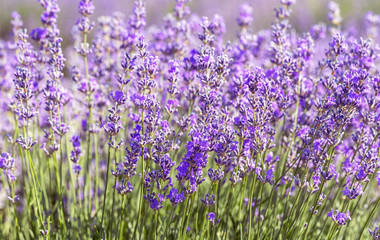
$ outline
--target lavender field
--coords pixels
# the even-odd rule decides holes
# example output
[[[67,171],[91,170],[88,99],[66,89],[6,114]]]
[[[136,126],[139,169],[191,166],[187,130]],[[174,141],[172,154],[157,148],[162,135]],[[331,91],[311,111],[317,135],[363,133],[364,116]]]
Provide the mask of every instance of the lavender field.
[[[35,0],[23,5],[18,1],[7,1],[0,13],[0,104],[1,108],[0,141],[0,239],[250,239],[319,239],[380,239],[380,55],[380,4],[372,1],[313,2],[289,0],[247,2],[232,3],[223,0],[214,8],[221,13],[207,15],[216,3],[185,0],[141,1],[126,4],[87,0]]]

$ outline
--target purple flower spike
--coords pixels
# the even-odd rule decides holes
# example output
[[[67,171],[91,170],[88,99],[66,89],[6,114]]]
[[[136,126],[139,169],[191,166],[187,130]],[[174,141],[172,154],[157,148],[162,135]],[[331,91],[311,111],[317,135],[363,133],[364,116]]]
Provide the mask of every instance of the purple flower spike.
[[[79,175],[82,169],[81,166],[75,163],[73,166],[73,170],[77,177]]]
[[[11,156],[10,154],[5,152],[6,153],[2,153],[0,159],[0,168],[4,170],[9,170],[13,169],[14,165],[14,161],[15,161]]]
[[[359,184],[358,186],[354,187],[347,187],[346,185],[343,191],[343,194],[349,198],[351,200],[352,200],[358,197],[358,196],[363,194],[362,187],[363,186]]]
[[[369,230],[370,235],[371,235],[373,240],[380,240],[380,233],[378,225],[373,231],[370,229]]]
[[[124,183],[126,182],[125,179],[122,179],[121,182],[117,182],[116,185],[116,189],[118,193],[118,194],[123,195],[125,195],[131,192],[132,190],[133,192],[133,187],[130,182]]]
[[[215,213],[211,212],[207,214],[208,220],[214,225],[218,224],[220,221],[220,219],[216,220],[216,218]]]
[[[178,190],[176,188],[172,188],[169,193],[166,197],[172,204],[174,206],[180,203],[185,199],[185,195],[184,192],[178,194]]]
[[[214,194],[210,195],[211,194],[205,194],[205,195],[204,199],[201,199],[201,200],[205,205],[206,206],[208,207],[214,205],[215,201],[215,199],[214,201],[215,196]]]
[[[215,214],[213,212],[209,212],[211,213],[208,213],[208,218],[213,224],[215,220]]]
[[[332,208],[330,212],[328,212],[328,217],[329,217],[336,223],[340,225],[346,225],[348,220],[351,220],[350,215],[350,211],[349,213],[348,209],[346,213],[340,212],[337,209],[336,211],[336,215],[334,215],[334,211]]]
[[[127,98],[122,91],[115,91],[110,93],[110,97],[111,97],[113,101],[119,105],[120,105],[124,104],[127,99]]]

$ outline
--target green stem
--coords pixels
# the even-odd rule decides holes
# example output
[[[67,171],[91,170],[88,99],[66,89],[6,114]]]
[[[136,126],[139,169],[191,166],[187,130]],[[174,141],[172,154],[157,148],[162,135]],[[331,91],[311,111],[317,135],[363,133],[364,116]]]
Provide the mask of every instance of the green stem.
[[[240,195],[239,207],[238,218],[240,221],[240,216],[241,212],[242,204],[244,196],[245,190],[246,185],[248,180],[247,181],[247,177],[246,175],[243,179],[242,187]]]
[[[380,202],[380,196],[377,201],[376,202],[376,203],[367,219],[362,229],[358,238],[359,239],[361,239],[362,235],[363,235],[364,231],[367,227],[368,224],[372,217]]]
[[[315,198],[312,209],[309,214],[308,220],[306,222],[307,226],[306,224],[305,238],[307,238],[308,232],[310,228],[309,227],[311,218],[312,218],[314,210],[315,212],[316,205],[319,199],[321,194],[324,187],[325,181],[325,179],[322,180],[322,185],[319,190]]]
[[[218,215],[218,199],[219,201],[218,194],[218,189],[219,181],[214,185],[216,185],[215,190],[215,194],[214,192],[215,198],[215,213],[217,217]]]
[[[144,150],[144,146],[142,146],[142,162],[141,177],[142,175],[141,181],[140,194],[138,218],[137,219],[133,235],[133,237],[134,239],[137,227],[138,223],[139,225],[140,216],[143,217],[144,213],[143,214],[144,209],[143,204],[144,206],[143,194],[144,196],[144,189],[145,171],[144,172],[145,168],[144,166],[145,164],[144,154],[145,156]],[[142,121],[141,119],[142,125],[141,130],[144,135],[144,109],[142,109]],[[141,227],[143,227],[142,224]],[[142,234],[142,231],[141,232]],[[141,236],[140,237],[141,239]]]
[[[110,165],[111,151],[111,147],[109,147],[108,151],[107,168],[106,177],[105,188],[103,200],[103,207],[101,221],[101,226],[104,230],[104,226],[103,224],[105,208],[106,203],[107,189],[108,185],[109,171]]]
[[[139,225],[140,215],[142,218],[143,206],[144,202],[143,198],[144,192],[144,161],[144,147],[142,150],[142,175],[141,182],[140,193],[139,206],[138,217],[136,222],[134,232],[133,237],[134,239],[135,235],[137,228],[138,223]]]
[[[115,177],[115,186],[113,190],[112,206],[111,211],[111,219],[113,219],[114,215],[114,205],[115,201],[116,187],[116,180],[117,180]],[[112,236],[110,235],[112,232],[112,227],[111,220],[108,225],[108,236]],[[117,153],[115,149],[114,154],[115,154],[114,159],[115,165],[116,167],[117,157]]]
[[[36,173],[35,171],[33,162],[31,158],[29,150],[25,150],[25,156],[28,155],[28,157],[30,168],[30,175],[32,176],[33,188],[34,197],[37,205],[37,209],[38,213],[40,226],[42,227],[44,232],[46,231],[45,227],[42,220],[42,215],[39,201],[37,191],[36,177]]]
[[[183,239],[183,230],[185,223],[188,207],[189,197],[188,195],[186,198],[185,204],[184,215],[182,217],[182,222],[180,226],[179,233],[179,239]]]
[[[171,213],[169,215],[169,220],[168,218],[165,222],[165,226],[164,239],[167,239],[167,231],[170,227],[170,223],[171,223],[175,207],[176,206],[172,206],[171,209]],[[168,224],[169,222],[169,226]]]
[[[335,223],[333,227],[333,230],[330,235],[328,239],[331,240],[335,234],[337,228],[337,224]]]
[[[262,199],[264,187],[266,185],[262,185],[264,186],[261,186],[260,191],[260,200],[259,207],[258,218],[258,222],[257,227],[258,225],[257,234],[257,239],[260,239],[260,233],[261,231],[260,226],[261,210],[261,206],[263,201]]]
[[[98,191],[99,187],[99,176],[97,175],[99,172],[99,163],[98,146],[98,138],[95,134],[94,138],[94,142],[95,156],[95,171],[96,175],[95,180],[95,208],[98,209],[99,201]]]
[[[194,198],[195,194],[192,194],[191,199],[191,201],[190,208],[189,208],[187,213],[186,214],[186,220],[185,225],[183,231],[184,231],[184,235],[182,236],[186,236],[184,238],[186,239],[187,228],[189,220],[189,217],[192,210],[192,208],[194,204]]]
[[[66,155],[68,159],[69,170],[71,182],[72,182],[72,188],[71,186],[72,191],[73,199],[74,204],[71,204],[71,216],[73,216],[78,212],[76,211],[77,205],[75,204],[77,201],[76,196],[75,177],[75,173],[73,173],[73,164],[71,160],[69,158],[70,155],[69,144],[68,134],[65,134],[65,141]],[[64,119],[66,123],[67,121],[67,109],[65,104],[64,109]]]
[[[225,212],[227,212],[227,223],[225,228],[226,230],[225,238],[223,239],[229,239],[229,222],[230,216],[229,218],[230,209],[230,205],[232,200],[231,199],[233,195],[234,190],[234,186],[231,186],[229,189],[230,192],[229,193],[227,205]],[[232,187],[232,192],[231,190]]]
[[[12,202],[13,208],[14,217],[16,228],[17,240],[21,239],[20,238],[20,228],[18,219],[17,214],[16,202],[15,197],[15,190],[14,183],[12,183],[10,187],[11,187],[11,188],[13,203]]]
[[[157,240],[157,219],[158,211],[155,211],[155,215],[154,213],[155,217],[155,221],[154,232],[154,239]]]
[[[206,206],[203,222],[202,227],[201,231],[202,230],[201,238],[199,239],[203,240],[204,238],[203,239],[204,234],[207,230],[205,228],[205,224],[207,220],[208,209]]]
[[[255,153],[257,154],[256,158],[255,167],[253,174],[254,179],[253,180],[253,185],[251,182],[250,194],[249,198],[250,196],[249,209],[249,218],[248,235],[248,239],[251,239],[251,235],[252,221],[252,206],[253,196],[254,190],[256,186],[256,181],[257,177],[255,176],[256,174],[256,170],[258,165],[259,157],[260,154],[259,153]]]
[[[120,215],[121,217],[120,222],[119,237],[119,238],[117,239],[122,240],[124,239],[123,232],[124,215],[124,203],[125,195],[122,195],[121,210],[121,215]]]

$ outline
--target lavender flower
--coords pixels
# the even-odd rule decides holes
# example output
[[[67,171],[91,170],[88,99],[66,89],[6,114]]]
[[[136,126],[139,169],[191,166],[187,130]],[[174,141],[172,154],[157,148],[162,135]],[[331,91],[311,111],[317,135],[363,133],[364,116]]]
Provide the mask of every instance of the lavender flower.
[[[379,227],[377,227],[372,231],[370,228],[369,231],[370,235],[371,235],[373,240],[377,240],[380,239],[380,236]]]
[[[120,181],[122,182],[116,183],[116,189],[118,193],[118,194],[123,195],[130,193],[132,190],[133,192],[133,186],[129,183],[131,182],[127,182],[125,185],[125,180],[123,179]]]
[[[175,188],[172,188],[169,193],[166,197],[172,204],[174,206],[182,202],[185,198],[184,192],[180,193],[177,192],[179,191]]]
[[[348,210],[346,213],[340,212],[337,210],[336,209],[336,213],[334,216],[334,211],[335,210],[331,209],[331,212],[328,213],[328,217],[330,217],[333,221],[339,225],[345,225],[347,224],[347,220],[351,220],[350,216],[350,212]]]
[[[212,16],[199,16],[190,10],[198,3],[187,0],[174,0],[172,8],[162,19],[151,24],[151,2],[136,0],[130,15],[118,12],[96,18],[95,5],[102,3],[89,0],[79,0],[77,4],[79,17],[72,30],[71,42],[66,35],[66,18],[60,21],[57,17],[64,5],[55,0],[38,0],[42,8],[39,26],[27,32],[19,14],[12,13],[10,38],[0,41],[0,105],[3,115],[0,126],[0,145],[4,152],[0,158],[0,167],[4,176],[0,191],[0,214],[4,222],[0,234],[4,239],[21,239],[23,234],[46,237],[81,236],[98,239],[129,238],[160,239],[207,238],[228,238],[261,239],[270,236],[277,239],[373,238],[378,239],[378,228],[366,232],[380,205],[378,193],[379,177],[380,115],[379,36],[380,16],[368,12],[360,29],[353,19],[347,24],[337,3],[331,2],[325,6],[327,24],[310,22],[310,28],[294,20],[301,17],[295,0],[280,0],[273,12],[273,21],[268,28],[257,30],[254,19],[261,19],[260,4],[229,7],[237,12],[235,19],[236,34],[231,34],[231,18],[223,13]],[[345,212],[325,210],[338,205]],[[269,231],[276,222],[281,223],[273,233]],[[28,206],[33,206],[29,215],[22,210]],[[223,217],[223,228],[216,227]],[[81,227],[71,227],[77,222]]]
[[[211,194],[206,194],[203,200],[202,198],[201,200],[205,205],[206,206],[208,207],[214,205],[215,201],[214,198],[215,200],[215,196],[214,194],[210,195]]]

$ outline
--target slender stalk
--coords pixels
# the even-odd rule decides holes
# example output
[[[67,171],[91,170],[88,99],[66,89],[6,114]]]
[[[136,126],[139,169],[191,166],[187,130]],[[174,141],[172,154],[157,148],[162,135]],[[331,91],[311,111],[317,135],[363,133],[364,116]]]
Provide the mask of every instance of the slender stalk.
[[[41,209],[38,197],[37,190],[36,178],[37,178],[33,163],[31,158],[29,150],[26,150],[25,155],[25,156],[28,155],[28,157],[30,168],[30,175],[32,176],[33,188],[34,197],[37,205],[38,217],[39,223],[42,228],[45,233],[46,230],[42,220],[42,216]]]
[[[154,216],[155,214],[155,219],[154,234],[154,239],[157,240],[157,219],[158,211],[155,211]]]
[[[257,234],[257,239],[260,239],[260,234],[261,230],[260,225],[261,211],[261,207],[263,200],[262,201],[264,187],[266,185],[263,185],[262,187],[261,185],[260,192],[260,201],[259,205],[258,220],[257,227],[258,225]]]
[[[207,206],[204,212],[204,215],[203,222],[201,230],[202,231],[201,236],[200,240],[201,239],[205,239],[203,238],[205,231],[206,233],[207,229],[205,229],[205,224],[207,220],[208,209]]]
[[[117,180],[115,177],[115,183],[113,189],[113,194],[111,210],[111,214],[110,216],[112,220],[114,216],[114,206],[115,202],[116,188],[116,180]],[[112,231],[112,227],[111,220],[108,225],[108,236],[111,236]],[[116,164],[117,153],[115,149],[114,154],[115,155],[114,157],[115,167],[117,163]]]
[[[247,181],[247,176],[245,176],[243,180],[241,193],[240,194],[239,206],[238,219],[240,219],[241,210],[242,206],[243,199],[244,197],[245,189],[248,179]]]
[[[253,185],[251,182],[250,194],[249,209],[249,218],[248,235],[248,239],[251,239],[251,235],[252,221],[252,202],[253,200],[254,190],[256,186],[256,181],[257,177],[255,176],[256,174],[256,170],[258,165],[259,157],[259,155],[261,154],[257,153],[255,165],[255,168],[253,174],[254,179],[253,180]]]
[[[172,222],[173,214],[175,211],[175,206],[172,206],[171,209],[171,211],[169,215],[169,219],[166,219],[165,224],[164,239],[167,239],[167,230],[169,229],[171,225],[170,224]],[[169,223],[169,226],[168,224]]]
[[[91,193],[91,181],[90,168],[91,162],[92,148],[91,139],[91,135],[90,131],[88,131],[87,144],[87,152],[86,171],[86,184],[88,191],[88,216],[91,216],[91,209],[92,203],[91,205],[92,200]]]
[[[16,228],[16,234],[17,240],[21,239],[20,238],[20,227],[18,218],[17,213],[16,203],[15,196],[15,188],[14,183],[11,183],[10,185],[12,196],[13,201],[12,203],[13,207],[13,211],[14,217]]]
[[[324,187],[325,181],[325,179],[322,180],[322,185],[319,190],[316,196],[315,195],[315,199],[313,205],[312,205],[313,207],[309,214],[309,216],[306,222],[307,225],[306,226],[305,236],[307,239],[308,232],[310,228],[309,229],[310,221],[313,215],[313,210],[314,212],[317,203],[319,199],[321,194]]]
[[[193,207],[194,203],[194,196],[196,195],[192,194],[191,199],[190,207],[187,213],[186,214],[186,218],[185,225],[183,231],[184,231],[184,235],[183,235],[186,240],[187,226],[188,228],[189,217]]]
[[[94,142],[95,156],[95,175],[96,173],[95,180],[95,187],[94,191],[95,195],[95,208],[98,209],[99,201],[98,191],[99,187],[99,175],[98,177],[99,171],[99,161],[98,144],[98,138],[95,134],[94,138]]]
[[[229,237],[229,228],[230,230],[229,226],[230,214],[230,209],[231,199],[233,195],[234,190],[234,186],[231,186],[229,189],[230,193],[229,191],[229,196],[227,202],[227,206],[225,212],[227,212],[227,223],[225,228],[226,232],[224,239],[228,239]],[[226,215],[226,213],[223,214]],[[232,191],[231,189],[232,187]]]
[[[369,222],[373,216],[380,202],[380,197],[379,197],[376,202],[375,206],[373,207],[371,212],[368,217],[362,229],[361,230],[361,231],[358,238],[356,239],[361,239],[362,235],[363,235],[364,231],[367,227]]]
[[[140,191],[139,208],[138,216],[135,227],[133,236],[135,236],[136,231],[138,223],[139,223],[140,217],[141,216],[142,218],[143,212],[142,214],[144,201],[143,199],[144,191],[144,172],[144,150],[142,150],[142,175]]]
[[[101,225],[104,230],[104,226],[103,224],[105,208],[106,203],[107,189],[108,185],[109,171],[110,165],[111,151],[111,147],[109,147],[108,151],[107,168],[106,177],[105,188],[103,200],[103,207],[101,221]]]
[[[73,164],[71,160],[69,160],[70,152],[69,147],[69,143],[68,134],[65,134],[65,143],[66,155],[68,159],[67,161],[68,161],[69,168],[68,172],[70,173],[70,178],[72,183],[72,187],[71,185],[73,200],[74,204],[71,204],[70,210],[71,208],[71,214],[69,214],[73,216],[77,213],[76,209],[77,205],[75,203],[77,202],[76,195],[76,187],[75,174],[73,170]],[[66,123],[68,121],[67,116],[67,109],[65,104],[64,109],[64,119]]]
[[[137,227],[138,223],[139,225],[140,215],[142,217],[144,209],[143,205],[144,203],[143,197],[144,193],[144,189],[145,167],[144,168],[145,163],[144,154],[145,156],[144,150],[144,146],[142,146],[142,161],[141,178],[140,197],[139,204],[139,208],[138,217],[135,226],[133,236],[134,239]],[[142,133],[144,133],[144,108],[142,111]]]
[[[123,232],[124,216],[124,205],[125,195],[122,195],[121,209],[120,222],[119,236],[118,238],[119,240],[123,240],[124,239]]]
[[[186,198],[185,204],[184,215],[182,217],[182,222],[180,226],[179,233],[179,239],[182,239],[183,237],[183,231],[185,230],[183,230],[185,223],[188,209],[189,197],[188,195]]]
[[[63,177],[62,179],[63,171],[63,153],[62,136],[60,139],[60,167],[59,165],[60,171],[60,190],[61,194],[60,196],[61,212],[61,216],[62,220],[61,220],[63,224],[63,235],[66,236],[67,229],[66,228],[66,224],[65,217],[64,212],[65,214],[64,207],[64,203],[62,189],[63,189],[62,187]]]
[[[249,212],[248,217],[249,217],[248,234],[248,239],[250,239],[251,230],[252,224],[252,207],[253,197],[254,193],[253,195],[255,185],[255,181],[254,180],[252,184],[251,182],[251,185],[249,193],[249,205],[248,203]]]
[[[331,240],[334,236],[338,226],[337,226],[336,222],[333,226],[333,230],[332,230],[330,235],[328,239]]]
[[[91,135],[90,129],[92,125],[93,121],[93,109],[91,101],[91,97],[92,93],[88,90],[86,94],[87,94],[87,101],[89,114],[87,124],[87,151],[86,172],[86,185],[89,192],[88,193],[88,215],[90,218],[92,209],[91,188],[91,177],[89,173],[90,165],[92,156],[92,152]],[[88,59],[87,55],[84,55],[84,61],[85,75],[87,82],[88,89],[89,89],[90,83],[90,79],[88,65]],[[83,38],[83,42],[86,47],[87,45],[87,41],[88,33],[84,32]],[[102,224],[103,222],[103,215],[102,217]],[[108,177],[108,173],[107,171],[107,175]]]

